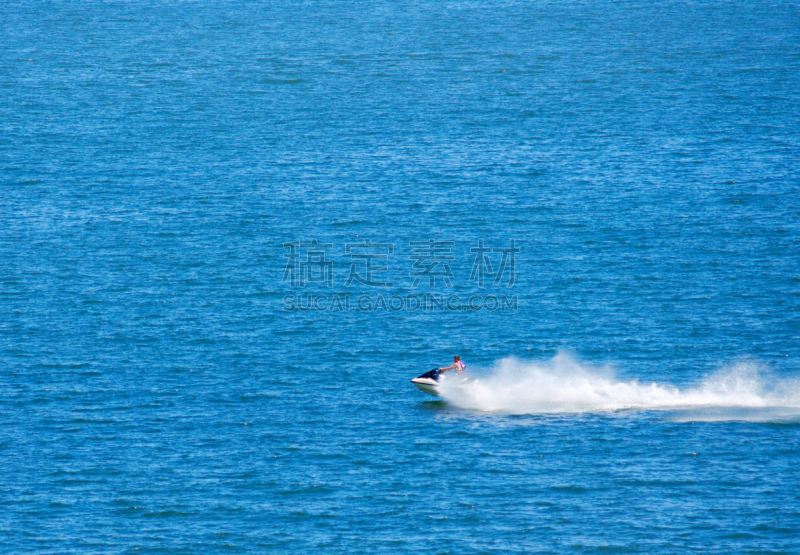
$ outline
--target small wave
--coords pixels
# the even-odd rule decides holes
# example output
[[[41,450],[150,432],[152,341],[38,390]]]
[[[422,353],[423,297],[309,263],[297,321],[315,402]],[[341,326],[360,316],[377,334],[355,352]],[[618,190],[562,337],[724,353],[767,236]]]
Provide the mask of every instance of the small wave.
[[[441,387],[441,396],[455,406],[478,411],[526,414],[604,412],[627,410],[676,411],[676,420],[800,421],[800,380],[765,379],[765,370],[755,362],[741,362],[710,376],[697,386],[683,389],[667,384],[617,380],[610,366],[596,366],[580,362],[564,352],[547,361],[531,362],[510,358],[500,360],[491,375],[474,379],[466,384],[456,385],[444,382]]]

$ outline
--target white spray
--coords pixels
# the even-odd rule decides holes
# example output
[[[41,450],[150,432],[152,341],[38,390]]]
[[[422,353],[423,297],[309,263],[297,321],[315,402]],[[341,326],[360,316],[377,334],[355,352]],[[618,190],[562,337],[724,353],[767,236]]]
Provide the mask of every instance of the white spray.
[[[509,358],[499,361],[491,375],[484,377],[478,376],[463,384],[457,384],[455,379],[443,379],[440,389],[441,396],[457,407],[481,411],[520,414],[599,412],[629,409],[650,410],[734,409],[789,409],[789,416],[794,415],[800,418],[800,380],[764,380],[759,365],[752,362],[742,362],[714,374],[695,387],[683,389],[665,384],[617,380],[610,366],[595,366],[577,361],[568,354],[560,353],[551,360],[544,362],[532,362]],[[709,413],[705,419],[730,419],[723,416],[719,418]]]

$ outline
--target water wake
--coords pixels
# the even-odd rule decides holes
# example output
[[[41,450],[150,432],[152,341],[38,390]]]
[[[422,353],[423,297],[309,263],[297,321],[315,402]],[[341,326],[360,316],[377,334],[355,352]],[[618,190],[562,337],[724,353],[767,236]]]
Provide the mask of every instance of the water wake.
[[[742,362],[714,374],[695,387],[683,389],[665,384],[617,380],[611,367],[591,365],[577,361],[568,354],[560,353],[551,360],[541,363],[508,358],[500,360],[490,376],[474,378],[465,384],[456,385],[453,380],[444,380],[440,388],[441,396],[457,407],[481,411],[517,414],[601,412],[631,409],[661,411],[675,411],[678,420],[781,420],[800,421],[800,380],[765,379],[763,369],[754,362]]]

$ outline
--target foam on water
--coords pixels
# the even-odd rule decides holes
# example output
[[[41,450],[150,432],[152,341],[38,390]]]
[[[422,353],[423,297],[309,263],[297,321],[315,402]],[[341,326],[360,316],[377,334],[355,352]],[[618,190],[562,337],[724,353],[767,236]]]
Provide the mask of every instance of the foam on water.
[[[577,360],[566,353],[560,353],[549,361],[533,362],[510,358],[500,360],[489,376],[476,378],[465,384],[456,385],[452,380],[443,380],[440,395],[458,407],[480,411],[519,414],[599,412],[630,409],[670,411],[680,411],[679,420],[800,420],[800,381],[769,378],[765,369],[756,362],[746,361],[729,366],[706,378],[697,386],[683,389],[664,383],[641,383],[637,380],[623,381],[616,378],[612,367],[591,365]]]

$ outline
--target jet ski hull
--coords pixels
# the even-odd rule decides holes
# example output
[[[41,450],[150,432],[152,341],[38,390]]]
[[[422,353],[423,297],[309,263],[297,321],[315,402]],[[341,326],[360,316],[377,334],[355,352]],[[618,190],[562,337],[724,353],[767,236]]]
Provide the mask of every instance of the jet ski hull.
[[[414,385],[422,391],[435,396],[439,396],[439,387],[441,383],[440,380],[449,379],[439,375],[442,373],[436,368],[428,372],[411,380]],[[456,374],[456,376],[450,377],[449,380],[455,379],[457,380],[451,383],[456,386],[461,386],[470,380],[462,375]]]
[[[429,378],[418,377],[411,380],[412,383],[419,389],[424,392],[436,396],[440,395],[439,394],[437,389],[438,383],[436,380]]]

